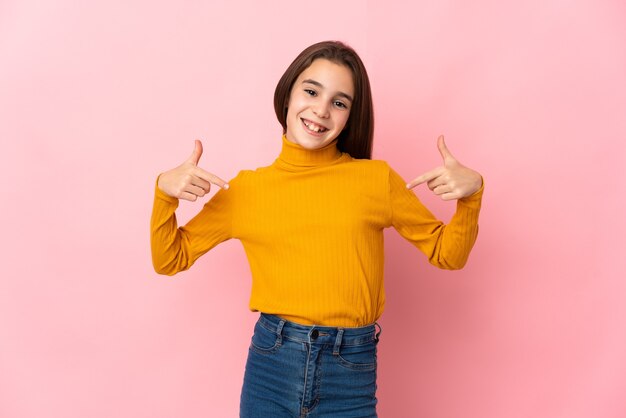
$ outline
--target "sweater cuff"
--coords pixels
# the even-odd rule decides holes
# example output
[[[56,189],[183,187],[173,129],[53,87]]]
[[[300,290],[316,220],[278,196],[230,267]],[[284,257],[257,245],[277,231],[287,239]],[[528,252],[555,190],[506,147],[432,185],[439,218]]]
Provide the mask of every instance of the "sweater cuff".
[[[458,199],[458,202],[467,203],[465,204],[473,205],[478,204],[479,206],[482,199],[482,198],[484,190],[484,180],[481,175],[481,179],[482,183],[481,186],[476,192],[471,195]]]

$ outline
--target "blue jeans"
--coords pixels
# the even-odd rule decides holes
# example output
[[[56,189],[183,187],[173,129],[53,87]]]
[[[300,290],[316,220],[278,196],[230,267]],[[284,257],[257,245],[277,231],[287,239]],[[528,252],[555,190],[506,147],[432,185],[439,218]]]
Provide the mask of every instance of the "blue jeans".
[[[376,390],[377,348],[380,332],[376,333],[375,324],[356,328],[348,328],[304,325],[284,320],[278,316],[261,313],[255,327],[249,350],[241,396],[240,418],[261,418],[376,417]]]

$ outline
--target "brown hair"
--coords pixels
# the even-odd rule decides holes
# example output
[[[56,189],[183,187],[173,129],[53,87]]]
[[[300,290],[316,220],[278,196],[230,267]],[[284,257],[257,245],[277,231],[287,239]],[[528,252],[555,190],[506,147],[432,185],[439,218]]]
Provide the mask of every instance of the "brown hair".
[[[350,154],[353,158],[370,159],[372,150],[374,123],[373,107],[369,79],[365,68],[360,58],[352,48],[339,41],[323,41],[310,46],[300,53],[287,69],[276,86],[274,97],[274,107],[279,122],[282,126],[285,134],[287,127],[287,112],[289,99],[293,85],[300,74],[311,65],[314,60],[322,58],[348,67],[352,73],[354,85],[355,95],[349,117],[345,127],[338,137],[337,149]]]

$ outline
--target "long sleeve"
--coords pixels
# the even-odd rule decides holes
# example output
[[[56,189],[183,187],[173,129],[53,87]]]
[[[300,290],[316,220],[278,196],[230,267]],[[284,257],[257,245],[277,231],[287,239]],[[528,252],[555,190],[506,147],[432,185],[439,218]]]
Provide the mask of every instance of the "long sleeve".
[[[201,211],[183,227],[178,228],[175,211],[178,206],[178,199],[169,196],[156,187],[150,227],[152,259],[154,268],[157,273],[171,275],[190,268],[199,257],[220,243],[232,237],[232,198],[233,194],[231,181],[231,190],[220,190],[206,203]]]
[[[384,161],[356,159],[338,150],[335,142],[318,149],[310,150],[289,141],[283,135],[283,147],[279,156],[270,166],[241,171],[230,181],[228,190],[218,190],[193,219],[183,227],[177,227],[175,212],[179,202],[156,188],[151,225],[152,254],[155,271],[169,275],[190,268],[197,258],[228,238],[240,240],[248,260],[252,277],[249,310],[275,314],[296,323],[349,327],[365,326],[379,319],[385,308],[384,273],[384,229],[392,226],[426,255],[432,264],[445,269],[459,269],[465,264],[476,237],[482,190],[471,196],[458,200],[456,213],[448,225],[438,220],[405,185],[401,177]]]
[[[473,195],[457,200],[457,209],[450,222],[446,225],[435,217],[420,201],[412,191],[406,188],[406,183],[394,170],[390,169],[389,178],[389,187],[392,223],[393,227],[406,239],[423,252],[428,258],[430,263],[440,268],[447,269],[462,269],[466,263],[478,233],[478,221],[484,185]]]

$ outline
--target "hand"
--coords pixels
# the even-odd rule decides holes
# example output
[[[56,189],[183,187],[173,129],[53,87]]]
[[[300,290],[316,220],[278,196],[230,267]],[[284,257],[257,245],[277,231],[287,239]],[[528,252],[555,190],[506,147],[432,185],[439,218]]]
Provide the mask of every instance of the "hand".
[[[438,167],[419,176],[406,185],[410,189],[427,181],[428,188],[444,200],[448,200],[459,199],[471,195],[480,189],[482,185],[482,177],[479,173],[464,166],[454,158],[447,148],[445,144],[443,135],[439,135],[437,143],[438,148],[443,160],[443,166]]]
[[[195,147],[193,152],[189,158],[179,166],[163,173],[159,176],[158,187],[165,193],[170,196],[181,199],[192,201],[196,201],[198,197],[201,197],[209,193],[212,183],[224,189],[229,189],[228,183],[216,176],[198,167],[197,166],[203,151],[201,140],[195,140]]]

